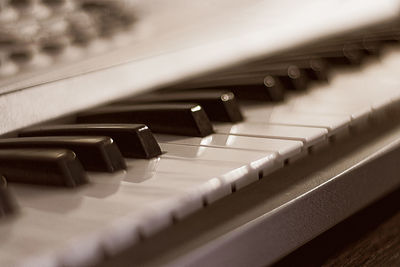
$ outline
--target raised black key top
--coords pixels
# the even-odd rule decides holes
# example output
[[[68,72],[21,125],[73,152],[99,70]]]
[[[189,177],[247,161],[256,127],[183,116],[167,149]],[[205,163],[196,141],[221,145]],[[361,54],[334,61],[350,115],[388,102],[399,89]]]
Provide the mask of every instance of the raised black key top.
[[[178,92],[192,90],[199,91],[197,90],[206,91],[229,91],[233,92],[236,98],[240,100],[272,101],[275,102],[284,100],[284,88],[279,79],[270,75],[266,75],[256,79],[251,79],[247,80],[239,78],[237,79],[232,79],[213,81],[191,85],[189,87],[176,87],[168,88],[165,92],[178,91]],[[165,91],[160,90],[159,93],[164,93]]]
[[[265,83],[265,77],[269,76],[279,80],[284,85],[285,89],[294,90],[304,90],[307,88],[309,80],[304,69],[300,68],[294,64],[282,63],[284,64],[276,64],[256,66],[252,66],[250,65],[219,74],[217,76],[206,78],[192,82],[197,87],[207,87],[211,84],[215,86],[221,84],[238,85],[255,84]]]
[[[318,47],[313,54],[313,55],[323,59],[329,63],[333,65],[344,66],[348,66],[353,65],[358,66],[362,63],[364,59],[367,54],[365,50],[363,49],[361,45],[355,44],[343,45],[345,44],[338,44],[336,45],[330,46],[318,49]]]
[[[56,186],[67,187],[76,187],[87,183],[88,181],[86,174],[81,164],[76,155],[73,151],[64,149],[0,149],[0,171],[6,178],[8,182],[25,183],[30,184]]]
[[[276,75],[280,80],[286,89],[293,90],[299,90],[301,91],[307,89],[308,84],[309,80],[307,75],[304,69],[302,69],[295,65],[291,65],[286,69],[286,73],[278,74]]]
[[[162,153],[160,148],[150,129],[146,126],[142,124],[68,124],[64,125],[53,125],[33,127],[25,130],[19,133],[19,136],[100,136],[107,136],[112,138],[117,145],[123,156],[133,158],[144,158],[146,159],[158,156]]]
[[[329,65],[327,61],[323,59],[319,58],[310,58],[312,59],[299,60],[294,62],[293,64],[295,64],[299,69],[303,70],[310,80],[313,80],[322,82],[326,82],[330,79],[328,77],[329,75]]]
[[[383,42],[379,40],[370,40],[366,39],[361,42],[361,44],[362,48],[365,52],[367,55],[374,56],[379,56],[381,53],[383,46],[384,42]]]
[[[83,166],[87,170],[112,172],[123,169],[126,169],[125,161],[120,152],[117,146],[110,137],[102,136],[49,136],[47,137],[30,137],[14,138],[0,139],[0,149],[9,148],[62,148],[69,149],[75,152]]]
[[[232,91],[238,99],[242,100],[263,101],[267,101],[278,102],[284,100],[284,90],[283,86],[279,80],[269,75],[264,78],[264,82],[255,83],[251,84],[235,85],[229,85],[216,87],[211,89],[215,90],[219,89],[228,90]],[[204,88],[204,90],[208,90],[210,88]],[[203,88],[199,89],[203,91]]]
[[[18,208],[16,203],[10,192],[8,191],[7,186],[6,178],[4,176],[0,175],[0,218],[5,217],[14,213],[15,213]]]
[[[243,121],[243,117],[241,113],[240,108],[236,101],[235,96],[232,92],[214,91],[203,92],[199,91],[190,91],[188,92],[183,92],[160,94],[144,95],[125,100],[119,103],[122,104],[157,103],[169,102],[182,103],[195,103],[200,105],[205,111],[211,121],[226,122],[231,122],[233,123]]]
[[[314,57],[310,56],[299,56],[301,57],[283,58],[279,57],[271,60],[270,58],[256,62],[249,66],[250,69],[261,69],[266,68],[266,69],[270,68],[274,66],[281,69],[288,69],[289,66],[295,66],[301,70],[304,71],[307,76],[310,80],[313,80],[325,82],[328,81],[329,71],[329,65],[327,61],[321,58]]]
[[[146,105],[124,106],[111,106],[95,109],[78,115],[77,120],[80,123],[142,123],[147,125],[153,132],[180,135],[203,137],[213,133],[212,125],[202,107],[196,104],[150,104]]]
[[[240,99],[246,100],[269,101],[276,102],[284,100],[284,88],[280,81],[271,75],[264,76],[263,82],[255,83],[251,84],[236,85],[226,86],[225,89],[230,90]]]

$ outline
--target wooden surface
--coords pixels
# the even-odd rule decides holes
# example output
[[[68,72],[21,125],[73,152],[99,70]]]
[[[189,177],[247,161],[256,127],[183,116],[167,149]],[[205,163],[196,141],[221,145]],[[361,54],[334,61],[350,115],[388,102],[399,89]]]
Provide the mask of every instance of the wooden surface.
[[[400,188],[398,190],[381,200],[354,215],[305,245],[298,249],[276,264],[273,267],[294,266],[382,266],[400,266]]]

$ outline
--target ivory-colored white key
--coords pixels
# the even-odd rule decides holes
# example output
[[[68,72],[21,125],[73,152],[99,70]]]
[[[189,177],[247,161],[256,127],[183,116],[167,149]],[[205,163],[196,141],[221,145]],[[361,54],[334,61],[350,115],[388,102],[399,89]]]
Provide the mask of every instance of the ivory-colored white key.
[[[363,122],[368,119],[372,111],[372,107],[369,105],[359,104],[355,101],[351,103],[347,103],[343,102],[341,103],[326,101],[322,101],[317,98],[306,97],[304,96],[300,98],[292,99],[291,104],[291,110],[293,113],[298,112],[322,115],[348,115],[351,119],[351,125],[355,125]]]
[[[72,225],[75,220],[80,221],[76,227],[71,226],[65,234],[60,237],[52,238],[57,233],[58,227],[45,227],[49,234],[49,238],[44,240],[46,246],[60,246],[60,251],[68,248],[68,244],[62,240],[82,228],[89,236],[93,234],[91,248],[102,245],[111,254],[131,241],[137,240],[137,231],[147,235],[164,227],[171,223],[173,212],[179,218],[202,207],[204,197],[209,203],[229,192],[233,184],[238,188],[258,179],[257,171],[269,169],[273,164],[275,157],[275,153],[228,149],[167,144],[163,144],[163,150],[169,151],[159,159],[149,160],[128,160],[128,172],[120,172],[113,175],[90,174],[91,185],[75,190],[59,189],[39,187],[13,186],[18,202],[23,206],[31,210],[42,210],[50,217],[57,217],[62,213],[66,223],[70,220]],[[122,236],[126,233],[132,233],[132,239],[127,238],[118,243],[118,238],[106,239],[96,234],[105,228],[112,237],[113,228],[121,224],[126,228],[116,232],[116,236]],[[63,265],[72,266],[79,262],[90,262],[89,258],[76,259],[74,262],[68,259],[60,259]],[[143,175],[148,179],[142,180],[136,178]],[[23,245],[20,239],[15,245]],[[32,242],[40,237],[35,235]],[[93,252],[84,254],[91,255],[97,254]],[[86,225],[93,225],[89,230]],[[144,161],[149,164],[143,166]],[[142,169],[137,167],[142,164]]]
[[[167,151],[164,157],[167,158],[173,158],[186,160],[203,161],[217,162],[241,163],[245,166],[250,166],[249,173],[243,173],[243,177],[239,178],[231,178],[230,174],[223,175],[223,179],[235,184],[239,188],[252,182],[257,180],[259,177],[259,173],[262,172],[265,174],[269,172],[275,167],[277,155],[275,152],[265,152],[244,150],[225,148],[217,148],[201,146],[197,147],[188,145],[182,145],[162,143],[160,146],[163,151]]]
[[[182,188],[186,189],[186,186],[193,188],[200,194],[200,198],[204,198],[207,202],[211,202],[224,196],[231,193],[231,185],[222,183],[222,181],[216,177],[229,173],[233,176],[237,177],[237,169],[243,168],[250,170],[248,167],[242,164],[223,162],[198,161],[190,160],[183,160],[175,158],[171,159],[162,157],[155,165],[150,168],[146,165],[145,160],[141,160],[127,161],[128,167],[132,167],[133,171],[128,173],[125,180],[129,182],[143,183],[157,183],[160,185],[157,181],[165,182],[169,186],[175,183],[181,183]],[[251,177],[256,176],[252,172]],[[151,171],[147,173],[146,169]],[[138,169],[144,170],[139,172]]]
[[[390,87],[393,87],[382,81],[376,82],[370,80],[371,84],[365,83],[355,83],[351,86],[347,86],[344,88],[353,88],[347,91],[342,89],[333,90],[328,93],[323,94],[319,91],[315,90],[314,94],[311,94],[311,98],[314,98],[322,102],[326,102],[337,105],[339,107],[346,105],[364,107],[370,107],[371,111],[370,116],[373,118],[379,118],[380,115],[384,115],[385,110],[393,105],[393,98],[395,95]],[[382,90],[376,90],[376,87],[382,88]]]
[[[165,158],[176,158],[186,160],[204,160],[217,162],[220,161],[224,162],[241,163],[250,164],[254,161],[265,160],[265,167],[261,168],[269,168],[273,163],[276,158],[276,153],[272,152],[268,152],[252,151],[235,149],[225,148],[218,148],[202,146],[196,147],[188,145],[174,144],[163,143],[159,145],[163,151],[167,153],[162,156]]]
[[[75,220],[63,215],[62,210],[57,212],[47,210],[44,208],[32,208],[28,206],[22,208],[20,214],[11,220],[0,224],[0,232],[2,232],[2,242],[7,242],[7,246],[0,249],[0,266],[19,266],[19,262],[24,262],[23,266],[79,266],[92,264],[102,259],[102,252],[98,237],[94,233],[101,228],[96,225],[94,225],[84,217]],[[61,255],[74,255],[68,259],[68,264],[63,265],[64,263]],[[38,194],[34,198],[42,198],[46,196]],[[7,265],[6,261],[13,262],[13,265]],[[33,190],[30,194],[40,193]]]
[[[293,111],[284,111],[282,108],[278,109],[274,109],[273,106],[257,105],[259,106],[246,106],[242,108],[242,111],[246,117],[246,121],[253,122],[265,123],[269,124],[288,125],[311,127],[320,128],[327,128],[329,136],[333,135],[342,130],[348,127],[350,120],[349,116],[345,115],[318,115]]]
[[[245,136],[261,137],[281,139],[302,141],[304,145],[304,149],[325,140],[328,133],[326,129],[321,128],[303,127],[298,126],[276,125],[252,122],[243,122],[245,123],[231,124],[214,124],[214,130],[218,133]]]
[[[307,96],[311,98],[317,98],[322,101],[335,103],[339,102],[347,104],[352,104],[356,106],[362,106],[375,103],[374,102],[390,98],[391,94],[399,91],[385,84],[395,77],[384,77],[387,73],[380,75],[381,69],[370,68],[360,77],[353,77],[352,79],[344,80],[338,80],[330,85],[329,88],[320,88],[316,87],[313,91],[312,89]]]
[[[128,171],[120,179],[125,183],[129,183],[133,186],[142,187],[146,189],[147,187],[162,188],[166,191],[171,191],[171,195],[177,195],[177,192],[181,192],[191,193],[185,195],[183,199],[179,200],[180,207],[173,207],[174,212],[181,214],[190,213],[189,210],[195,210],[203,205],[203,198],[208,201],[217,199],[230,193],[231,188],[230,184],[222,184],[217,177],[227,173],[235,175],[236,169],[243,165],[234,163],[201,161],[185,160],[162,157],[158,159],[146,160],[127,160]],[[97,182],[112,183],[107,175],[102,178],[97,175],[90,180]],[[119,180],[116,180],[117,185]],[[185,215],[178,215],[182,217]]]
[[[349,109],[346,107],[358,107],[361,109],[367,107],[371,108],[370,116],[378,118],[383,115],[385,110],[394,106],[400,97],[399,87],[399,83],[396,78],[398,76],[396,73],[397,68],[383,63],[385,62],[379,62],[368,66],[358,73],[344,77],[340,76],[330,83],[329,88],[313,88],[307,96],[307,100],[312,100],[323,103],[330,103],[330,105],[336,105],[344,110]]]
[[[198,191],[202,194],[201,198],[205,197],[210,202],[230,192],[230,186],[234,185],[239,188],[257,180],[260,172],[265,174],[274,169],[277,165],[281,166],[281,163],[276,162],[277,156],[277,152],[265,151],[255,151],[226,148],[219,148],[200,146],[169,144],[165,143],[161,145],[162,150],[166,152],[159,159],[147,160],[131,160],[127,161],[129,170],[126,176],[125,181],[140,183],[155,183],[154,180],[160,180],[159,186],[170,186],[173,182],[190,184],[192,188],[197,189],[193,186],[201,186]],[[213,178],[221,178],[223,183],[219,186],[219,182]],[[170,175],[168,179],[162,177]]]
[[[134,161],[133,165],[128,161],[128,167],[132,166],[132,170],[124,180],[132,182],[141,182],[145,181],[146,183],[155,177],[157,178],[161,175],[168,175],[174,179],[180,180],[177,183],[184,182],[199,191],[207,202],[212,202],[221,197],[230,193],[231,185],[234,184],[240,187],[241,184],[247,184],[258,179],[260,168],[252,168],[248,163],[238,162],[228,162],[221,159],[217,161],[207,160],[201,160],[187,159],[177,156],[169,158],[163,156],[152,168],[150,172],[144,171],[146,174],[138,174],[138,169],[145,170],[149,166],[143,165],[143,161]],[[265,161],[268,161],[264,153],[261,159],[262,166],[266,167]],[[224,182],[225,179],[218,179],[223,176],[231,178],[229,183]],[[271,162],[271,171],[277,165]],[[166,179],[162,178],[165,182],[169,184],[170,179]],[[257,164],[258,160],[253,160],[253,164]],[[225,151],[228,153],[235,153],[235,151]],[[183,180],[180,178],[184,175],[187,177]]]
[[[111,223],[117,218],[125,216],[132,216],[131,219],[136,222],[141,229],[143,235],[149,235],[166,226],[172,222],[172,213],[178,200],[175,196],[179,196],[180,190],[171,187],[153,186],[140,186],[134,183],[121,180],[126,177],[129,173],[123,173],[122,177],[106,177],[111,181],[107,183],[102,182],[100,183],[96,182],[96,178],[101,178],[95,176],[91,178],[92,184],[81,190],[71,191],[66,190],[60,191],[55,191],[50,188],[28,189],[24,191],[20,188],[16,188],[18,202],[25,206],[33,208],[44,208],[52,212],[59,210],[64,212],[64,216],[77,219],[82,217],[94,224],[98,228],[104,227],[107,223]],[[152,215],[146,211],[146,207],[154,207],[162,205],[162,212],[156,213],[158,220],[153,220],[148,216]],[[192,180],[197,180],[197,184],[191,183],[192,186],[198,185],[201,190],[201,185],[213,178],[205,174],[203,180],[195,176]],[[40,195],[46,199],[46,203],[36,196]],[[26,194],[27,190],[34,192],[31,194]]]
[[[316,93],[329,95],[331,99],[335,98],[354,102],[357,100],[358,103],[368,100],[373,103],[376,101],[383,101],[383,100],[399,94],[398,88],[389,85],[392,83],[398,83],[397,77],[399,73],[398,69],[399,65],[397,58],[400,57],[399,51],[392,51],[388,54],[383,54],[380,60],[367,65],[366,67],[350,75],[344,76],[339,76],[332,80],[329,86],[328,90],[315,90],[311,95]]]
[[[91,258],[84,258],[98,253],[94,251],[84,251],[77,246],[69,246],[70,236],[78,237],[82,234],[90,237],[88,247],[102,252],[101,246],[109,248],[109,241],[100,233],[109,228],[108,233],[115,232],[120,236],[124,233],[131,233],[131,240],[137,240],[138,227],[145,234],[155,228],[157,230],[163,228],[172,223],[172,218],[170,213],[171,207],[176,199],[171,196],[172,188],[168,190],[158,187],[142,187],[132,186],[128,183],[120,182],[116,187],[109,184],[94,183],[81,191],[61,190],[55,191],[50,188],[15,188],[19,203],[30,210],[43,211],[45,216],[49,216],[48,221],[59,225],[40,226],[39,229],[45,229],[49,236],[45,237],[33,235],[33,240],[39,239],[46,246],[48,251],[59,248],[63,255],[73,255],[73,257],[60,259],[64,266],[74,266],[78,263],[89,263]],[[121,218],[128,218],[123,229],[109,229],[113,225],[117,226]],[[30,216],[23,211],[21,223],[27,218],[27,225],[31,221]],[[114,243],[113,252],[117,249],[119,245],[123,247],[128,242],[124,239],[122,244]],[[59,235],[60,227],[67,227],[69,229]],[[73,240],[75,244],[86,244],[79,240]],[[31,233],[38,233],[30,226]],[[62,223],[54,218],[63,218]],[[40,251],[47,251],[42,246]],[[79,253],[84,254],[80,260]],[[94,258],[102,258],[96,254]],[[26,232],[20,234],[26,237]]]
[[[203,138],[199,137],[192,137],[169,135],[156,134],[155,137],[159,143],[168,143],[183,144],[187,145],[217,147],[230,148],[250,150],[275,152],[278,153],[278,160],[282,161],[294,156],[302,150],[303,143],[299,141],[264,138],[242,136],[222,134],[213,134]]]
[[[83,229],[89,234],[106,226],[109,234],[106,239],[99,235],[97,242],[102,244],[106,249],[112,253],[132,242],[137,241],[137,228],[139,227],[143,234],[147,235],[170,224],[172,219],[170,211],[183,204],[188,205],[188,201],[181,203],[186,198],[194,199],[192,192],[188,191],[185,197],[183,189],[177,187],[184,185],[184,182],[177,184],[174,180],[178,175],[170,176],[161,174],[157,182],[150,185],[123,181],[132,169],[126,173],[122,172],[118,175],[90,174],[92,184],[83,190],[76,191],[60,190],[55,191],[50,188],[39,188],[19,187],[15,188],[20,204],[35,210],[44,209],[52,216],[58,216],[63,215],[65,223],[69,224],[67,218],[72,219],[70,230],[75,231],[73,221],[85,222],[93,226]],[[194,182],[186,184],[196,189]],[[204,179],[198,179],[197,184],[204,183]],[[202,206],[202,199],[200,199],[197,209]],[[52,227],[47,227],[47,232],[52,233]],[[59,238],[51,241],[62,243]],[[123,229],[118,228],[121,224],[125,225]],[[125,240],[119,240],[121,236],[125,236]],[[189,178],[186,174],[181,180]],[[184,207],[187,213],[188,206]],[[191,181],[196,180],[195,176]],[[109,238],[116,235],[116,238]],[[130,236],[125,235],[130,232]],[[57,235],[56,231],[52,234]]]
[[[337,94],[315,94],[311,95],[311,97],[324,102],[332,103],[336,104],[340,107],[344,105],[349,105],[363,107],[371,107],[372,112],[380,110],[384,108],[391,103],[392,94],[387,90],[383,89],[380,93],[376,90],[369,90],[368,86],[355,84],[354,86],[361,87],[361,89],[348,90],[350,92],[346,92],[343,90],[337,90]],[[383,87],[387,88],[387,86],[383,84],[379,84],[379,87]]]
[[[389,98],[395,101],[400,98],[400,92],[399,87],[400,83],[398,79],[400,65],[395,58],[400,58],[400,54],[394,57],[384,57],[380,65],[369,68],[368,71],[363,79],[359,79],[364,83],[357,89],[361,96],[365,96],[374,102],[378,100],[383,101],[381,100]],[[394,59],[396,61],[391,61]]]

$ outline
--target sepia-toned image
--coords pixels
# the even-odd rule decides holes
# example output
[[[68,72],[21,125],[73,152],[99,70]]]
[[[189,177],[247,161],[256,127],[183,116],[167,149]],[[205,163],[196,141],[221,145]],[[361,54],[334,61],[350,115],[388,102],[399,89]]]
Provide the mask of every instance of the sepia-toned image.
[[[400,266],[400,0],[347,0],[229,0],[0,0],[0,267],[143,267],[158,266],[179,267]]]

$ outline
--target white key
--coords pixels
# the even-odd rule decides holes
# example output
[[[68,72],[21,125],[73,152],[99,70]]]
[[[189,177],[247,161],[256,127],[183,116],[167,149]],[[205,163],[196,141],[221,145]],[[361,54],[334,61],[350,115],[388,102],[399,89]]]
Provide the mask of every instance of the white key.
[[[188,204],[188,201],[181,203],[185,199],[184,190],[175,186],[183,186],[184,182],[178,184],[173,182],[179,175],[170,176],[161,174],[153,184],[125,182],[124,179],[135,169],[131,169],[126,173],[122,172],[117,175],[99,174],[91,175],[92,184],[81,190],[56,190],[52,188],[44,188],[16,187],[18,202],[23,206],[38,210],[44,209],[52,216],[62,216],[73,220],[69,229],[80,234],[74,227],[74,221],[91,223],[91,227],[86,227],[84,233],[90,233],[97,230],[102,230],[107,226],[107,237],[99,236],[97,242],[102,243],[110,254],[123,248],[128,244],[137,240],[136,234],[138,226],[144,235],[148,235],[170,224],[172,219],[170,210],[179,209],[179,205]],[[60,239],[50,240],[59,243],[63,243],[62,234]],[[197,209],[201,208],[203,203],[201,197]],[[197,184],[202,184],[205,180],[197,179]],[[46,227],[48,232],[52,234],[52,227]],[[186,195],[194,199],[189,190]],[[185,212],[188,213],[188,207],[183,207]],[[193,182],[187,184],[193,187]],[[68,219],[62,225],[68,224]],[[66,253],[70,255],[75,255],[74,253]],[[76,260],[77,256],[71,258]],[[195,176],[191,181],[196,180]]]
[[[306,113],[296,112],[295,111],[291,112],[286,111],[282,108],[278,109],[274,109],[273,106],[260,105],[256,106],[246,106],[242,108],[242,112],[243,112],[245,116],[247,121],[271,124],[289,125],[310,127],[323,128],[327,129],[329,136],[333,135],[347,128],[350,122],[349,116],[345,115],[318,115]]]
[[[161,186],[158,181],[166,184],[169,186],[174,183],[179,184],[185,189],[189,188],[194,189],[200,194],[199,198],[205,198],[209,203],[224,196],[231,193],[231,185],[222,183],[220,179],[216,178],[228,173],[233,176],[237,176],[237,170],[244,166],[240,163],[224,162],[220,161],[218,162],[204,161],[184,160],[176,158],[168,158],[162,157],[159,161],[150,168],[149,169],[146,160],[132,160],[127,161],[128,166],[132,167],[132,171],[128,173],[124,180],[128,182],[145,183],[157,183]],[[251,177],[256,176],[252,172]]]
[[[222,134],[213,134],[203,138],[197,137],[192,137],[168,135],[155,134],[155,137],[159,143],[170,143],[190,145],[199,146],[220,147],[251,150],[262,151],[278,152],[278,160],[283,161],[292,157],[301,152],[303,143],[299,141],[262,138],[242,136]]]
[[[261,137],[281,139],[302,141],[305,148],[309,147],[325,140],[328,132],[326,129],[319,128],[303,127],[297,126],[275,125],[251,122],[243,122],[245,123],[231,124],[215,124],[213,129],[218,133],[237,135],[244,136]]]
[[[271,172],[275,167],[277,154],[273,152],[265,152],[255,151],[224,148],[217,148],[201,146],[197,147],[188,145],[168,144],[164,143],[160,145],[163,151],[167,151],[164,157],[167,158],[187,160],[216,162],[214,163],[225,162],[243,164],[243,166],[250,166],[247,174],[244,173],[244,176],[240,179],[231,177],[227,174],[223,176],[223,179],[235,184],[236,186],[241,187],[253,181],[257,180],[260,172],[264,174]],[[192,169],[189,173],[193,173]],[[202,173],[200,169],[200,174]]]
[[[310,96],[324,102],[339,104],[337,106],[350,105],[363,107],[371,107],[373,111],[383,108],[391,102],[391,95],[388,91],[386,86],[382,84],[376,85],[373,85],[386,88],[381,90],[376,90],[376,88],[372,90],[365,85],[359,84],[352,85],[359,88],[350,90],[346,93],[345,90],[336,90],[336,93],[332,92],[328,94],[327,93],[323,94],[316,92]]]
[[[57,218],[65,219],[57,225],[42,227],[49,234],[48,238],[37,236],[44,243],[41,250],[46,252],[43,246],[47,246],[47,250],[53,250],[60,246],[61,255],[70,255],[60,259],[63,265],[74,266],[78,263],[89,261],[86,257],[94,255],[96,251],[85,251],[78,246],[69,246],[69,239],[73,236],[93,237],[87,240],[92,242],[86,246],[93,249],[97,248],[101,253],[100,244],[107,249],[112,248],[112,252],[123,247],[127,244],[138,240],[138,229],[146,234],[156,231],[172,223],[172,219],[170,211],[177,200],[171,196],[172,188],[168,191],[158,187],[139,187],[130,183],[121,182],[115,186],[110,184],[94,183],[81,190],[53,190],[49,188],[15,188],[20,206],[28,207],[32,210],[43,211],[49,217],[48,221],[54,223],[58,222]],[[125,235],[125,240],[111,238],[107,234],[120,237]],[[60,227],[69,228],[65,233],[59,234]],[[74,244],[87,244],[79,240],[74,240]],[[119,228],[122,219],[124,228]],[[114,246],[110,246],[110,239]],[[27,228],[32,230],[33,227]]]
[[[338,100],[348,102],[353,102],[371,104],[374,110],[377,110],[386,106],[391,102],[390,99],[399,95],[398,87],[399,83],[397,78],[399,65],[397,61],[393,61],[393,54],[388,57],[384,56],[381,61],[376,61],[362,69],[362,70],[351,75],[343,76],[339,76],[331,82],[328,90],[315,90],[312,95],[318,94],[320,98],[323,94],[331,101]],[[392,66],[392,61],[396,65]]]
[[[95,242],[102,244],[111,254],[131,241],[136,240],[135,233],[149,234],[170,224],[172,219],[172,213],[176,211],[178,218],[202,207],[203,197],[209,197],[208,202],[212,201],[223,195],[216,195],[214,191],[224,188],[230,193],[231,184],[235,184],[239,188],[257,179],[257,171],[269,169],[272,165],[275,154],[240,150],[165,144],[162,149],[170,151],[157,160],[128,160],[128,171],[117,173],[113,175],[91,175],[90,179],[93,183],[80,189],[75,190],[22,186],[14,186],[19,204],[29,209],[43,211],[50,218],[48,222],[55,222],[53,218],[64,217],[67,224],[70,219],[72,225],[74,221],[80,221],[77,226],[72,226],[60,237],[53,238],[59,229],[55,227],[46,226],[49,237],[43,239],[45,243],[41,248],[45,251],[51,247],[60,247],[60,251],[64,251],[68,245],[64,240],[68,235],[79,232],[82,227],[87,235],[92,235],[96,237],[89,247],[96,248]],[[71,257],[77,261],[72,262],[65,258],[59,259],[64,265],[74,265],[78,262],[88,262],[88,258]],[[95,234],[104,230],[116,238],[104,237]],[[121,241],[118,237],[126,235],[131,232],[131,237]],[[138,181],[135,177],[144,175],[149,177]],[[41,237],[35,235],[31,242],[35,242]],[[15,245],[21,246],[22,238]],[[144,161],[148,164],[138,168]],[[69,255],[74,255],[80,251],[75,251]],[[121,225],[125,226],[120,229],[116,227]],[[85,253],[90,256],[96,253]],[[90,229],[86,225],[92,225]],[[26,235],[25,231],[22,236]]]
[[[338,103],[339,101],[334,102],[326,101],[322,101],[317,98],[308,97],[304,97],[293,99],[291,102],[291,112],[295,113],[295,112],[299,111],[303,113],[308,113],[316,115],[343,115],[351,117],[351,125],[355,125],[366,121],[372,112],[372,106],[361,103],[361,104],[356,101],[349,103],[342,102]]]
[[[4,243],[7,242],[7,246],[3,246],[0,252],[0,266],[20,266],[15,263],[19,263],[23,266],[50,266],[61,265],[62,260],[59,255],[72,255],[69,262],[71,266],[86,265],[95,263],[102,258],[102,252],[99,239],[92,233],[99,229],[97,225],[94,225],[84,217],[77,220],[72,220],[61,212],[53,212],[42,209],[37,209],[24,207],[16,217],[11,221],[4,223],[0,226]],[[3,264],[3,260],[13,262],[13,265]],[[46,197],[39,194],[36,198]],[[31,193],[40,193],[38,192],[32,191]]]

